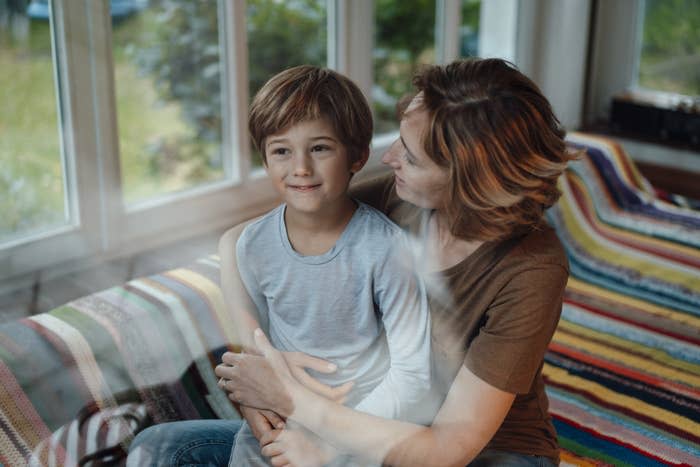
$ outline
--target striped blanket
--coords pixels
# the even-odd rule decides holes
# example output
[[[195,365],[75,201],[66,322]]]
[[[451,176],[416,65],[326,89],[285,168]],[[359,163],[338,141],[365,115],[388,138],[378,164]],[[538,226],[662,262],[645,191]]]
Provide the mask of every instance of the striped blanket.
[[[573,163],[561,181],[562,200],[546,214],[566,247],[572,269],[562,316],[543,368],[553,417],[563,451],[561,465],[700,465],[700,214],[657,195],[618,146],[605,139],[575,133],[569,137],[571,146],[588,149],[582,160]],[[186,267],[143,278],[82,298],[44,314],[0,325],[0,464],[7,466],[33,465],[70,466],[107,447],[126,448],[147,413],[153,423],[192,418],[236,418],[238,414],[217,387],[213,368],[226,348],[235,349],[236,333],[224,315],[223,299],[218,283],[218,258],[212,255]]]
[[[561,320],[545,359],[544,373],[552,416],[563,448],[562,465],[700,465],[700,213],[663,201],[640,175],[620,147],[608,140],[588,135],[572,134],[568,137],[572,146],[587,149],[586,156],[572,164],[561,180],[562,199],[548,214],[548,219],[555,228],[567,251],[571,268]]]
[[[234,350],[237,337],[229,319],[225,319],[222,293],[218,284],[219,267],[217,257],[209,257],[187,267],[140,279],[77,300],[44,314],[0,325],[0,464],[7,466],[38,465],[73,466],[86,456],[109,447],[126,449],[132,438],[133,429],[143,420],[144,408],[154,423],[193,418],[239,418],[223,392],[217,388],[213,369],[227,348]],[[85,407],[94,407],[95,411],[85,411]]]

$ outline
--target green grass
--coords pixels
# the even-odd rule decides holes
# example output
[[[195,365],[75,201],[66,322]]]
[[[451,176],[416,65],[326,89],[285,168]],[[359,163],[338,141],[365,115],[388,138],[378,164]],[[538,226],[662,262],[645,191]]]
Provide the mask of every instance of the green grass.
[[[56,93],[54,83],[48,22],[31,21],[27,37],[14,40],[7,30],[0,30],[0,97],[3,103],[0,107],[0,211],[0,242],[29,232],[65,223],[64,190]],[[120,162],[125,202],[129,203],[165,193],[184,189],[205,181],[221,178],[223,170],[202,164],[203,156],[196,151],[216,152],[217,145],[197,143],[194,132],[183,119],[178,102],[162,102],[157,95],[153,81],[149,76],[142,76],[124,52],[124,47],[138,35],[139,28],[147,26],[149,12],[113,25],[116,95],[120,148]],[[100,109],[109,113],[115,109]]]
[[[0,241],[6,240],[16,232],[35,230],[43,226],[54,226],[64,222],[64,204],[63,175],[60,152],[56,96],[54,90],[48,24],[32,22],[29,40],[17,44],[6,31],[0,31],[0,90],[2,103],[0,107],[0,161],[0,213]]]

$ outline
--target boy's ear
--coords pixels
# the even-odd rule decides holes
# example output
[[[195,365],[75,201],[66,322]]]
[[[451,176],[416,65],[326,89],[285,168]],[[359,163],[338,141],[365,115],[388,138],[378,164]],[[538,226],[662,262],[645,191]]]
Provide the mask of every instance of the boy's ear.
[[[351,164],[350,168],[350,172],[354,174],[361,170],[363,166],[367,163],[369,156],[369,152],[370,154],[369,148],[367,149],[361,153],[360,157]]]

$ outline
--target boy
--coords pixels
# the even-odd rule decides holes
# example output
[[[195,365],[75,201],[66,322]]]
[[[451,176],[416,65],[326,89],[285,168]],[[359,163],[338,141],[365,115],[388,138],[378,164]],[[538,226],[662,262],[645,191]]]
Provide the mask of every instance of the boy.
[[[246,227],[233,248],[234,236],[227,233],[221,239],[222,284],[237,326],[244,346],[252,346],[252,331],[260,325],[276,348],[286,352],[302,352],[332,363],[334,371],[308,371],[314,378],[327,385],[354,384],[345,403],[357,409],[386,418],[406,418],[408,409],[428,390],[430,375],[430,330],[426,296],[414,273],[405,267],[399,253],[403,232],[382,214],[347,195],[349,180],[367,161],[372,133],[372,116],[366,101],[357,86],[344,76],[330,70],[301,65],[279,73],[264,85],[252,101],[248,127],[273,185],[285,203]],[[263,429],[276,427],[278,419],[274,415],[247,408],[242,409],[247,422],[237,434],[229,465],[267,465],[257,439]],[[228,266],[235,260],[246,293],[235,289],[235,268]],[[253,300],[243,306],[241,296]],[[320,365],[305,365],[320,370]]]

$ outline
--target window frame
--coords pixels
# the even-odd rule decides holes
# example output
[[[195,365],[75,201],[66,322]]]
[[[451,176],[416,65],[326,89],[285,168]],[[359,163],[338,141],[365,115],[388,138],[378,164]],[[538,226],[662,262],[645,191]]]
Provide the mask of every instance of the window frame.
[[[247,128],[248,78],[248,52],[246,28],[246,0],[218,0],[219,24],[223,78],[222,120],[224,127],[222,142],[224,180],[126,206],[122,197],[119,152],[119,139],[113,67],[111,18],[109,2],[50,0],[50,6],[61,120],[63,155],[68,203],[75,221],[72,225],[34,237],[26,237],[0,246],[0,290],[34,281],[38,275],[45,279],[106,260],[134,253],[191,236],[224,228],[252,217],[274,206],[279,201],[263,170],[253,170]],[[328,66],[350,76],[369,97],[373,82],[372,37],[362,25],[374,25],[374,1],[327,0]],[[437,0],[436,35],[436,60],[443,63],[457,58],[461,0]],[[397,136],[396,132],[374,137],[370,161],[362,172],[369,175],[382,167],[379,155],[385,151]]]
[[[592,43],[591,66],[589,71],[588,96],[586,104],[587,109],[585,119],[587,123],[608,119],[613,96],[628,89],[636,84],[636,78],[638,67],[644,8],[643,0],[629,0],[625,2],[597,2]]]

